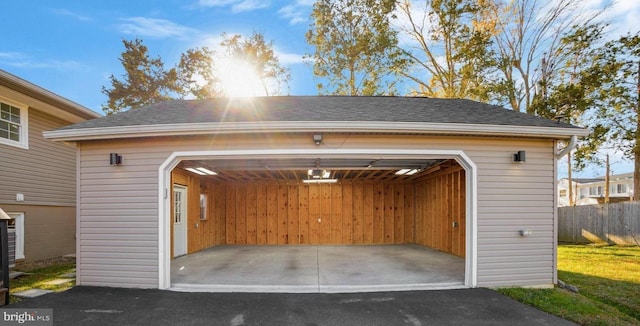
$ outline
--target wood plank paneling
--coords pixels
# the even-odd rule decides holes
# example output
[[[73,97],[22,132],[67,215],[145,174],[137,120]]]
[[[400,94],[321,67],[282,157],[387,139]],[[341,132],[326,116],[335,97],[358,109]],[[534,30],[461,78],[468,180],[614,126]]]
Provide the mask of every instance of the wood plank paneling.
[[[465,204],[464,171],[459,165],[438,172],[420,180],[415,184],[416,196],[415,223],[415,243],[434,248],[438,250],[460,256],[465,256]]]
[[[278,185],[267,185],[267,234],[268,244],[272,245],[274,244],[278,244]]]
[[[310,242],[309,236],[310,232],[309,203],[309,185],[301,185],[298,190],[299,194],[298,200],[299,202],[299,212],[298,210],[299,218],[299,226],[300,244],[309,244]]]
[[[256,189],[256,220],[256,244],[268,244],[267,231],[267,189],[266,184],[262,183],[258,183]]]
[[[342,187],[342,231],[342,241],[339,243],[345,243],[349,244],[353,243],[353,186],[350,184],[344,184]]]
[[[200,185],[197,177],[190,177],[186,172],[174,173],[174,182],[182,183],[197,191],[190,195],[189,225],[199,224],[200,228],[188,228],[189,253],[221,243],[236,244],[359,244],[416,243],[461,256],[465,255],[465,201],[464,172],[459,166],[441,171],[412,183],[365,183],[311,184],[291,183],[287,184],[269,183],[246,184],[240,183],[204,183]],[[199,190],[212,194],[210,215],[217,217],[201,221],[197,215]],[[225,239],[220,239],[221,230],[216,224],[227,230]]]
[[[331,204],[330,208],[331,212],[331,226],[330,243],[335,244],[339,244],[343,243],[342,236],[343,227],[342,223],[343,215],[342,195],[343,185],[330,185],[331,193]]]
[[[289,185],[288,188],[288,241],[289,244],[300,244],[300,230],[299,226],[300,222],[299,207],[299,190],[297,185]]]
[[[246,218],[247,216],[246,223],[247,230],[246,243],[249,244],[257,244],[257,184],[248,184],[246,188]]]
[[[363,217],[364,215],[363,224],[363,243],[370,244],[375,243],[374,238],[374,218],[375,214],[374,199],[374,189],[373,184],[369,183],[365,183],[363,190]]]
[[[352,243],[361,244],[365,241],[363,237],[365,224],[364,217],[364,209],[363,204],[364,200],[363,196],[363,192],[364,188],[362,183],[358,183],[353,185],[352,193],[353,199],[352,198],[353,212],[352,235]]]
[[[319,236],[321,244],[330,244],[331,242],[331,185],[327,184],[320,184],[320,195],[321,201],[320,206],[321,213],[320,232]]]
[[[415,209],[414,205],[415,197],[415,186],[411,184],[405,184],[404,187],[404,233],[405,231],[404,238],[405,242],[410,243],[415,243]]]
[[[236,218],[236,238],[237,244],[247,244],[247,225],[246,202],[246,190],[247,186],[243,184],[236,186],[236,212],[235,210]]]
[[[236,235],[236,225],[237,221],[236,214],[236,185],[228,185],[226,191],[226,212],[225,216],[226,222],[226,236],[227,244],[234,244],[238,243]]]
[[[321,207],[320,194],[320,186],[312,184],[308,186],[309,188],[309,234],[310,244],[320,244],[320,223],[322,216],[320,208]]]
[[[384,205],[384,224],[383,228],[384,232],[384,243],[391,244],[389,243],[394,243],[394,216],[395,212],[393,184],[385,184],[384,187],[383,199]]]
[[[400,184],[393,184],[394,198],[394,203],[393,207],[394,211],[394,243],[399,244],[406,242],[405,238],[404,207],[404,185]]]
[[[372,224],[373,232],[372,243],[385,243],[384,232],[384,184],[373,184],[373,218]]]

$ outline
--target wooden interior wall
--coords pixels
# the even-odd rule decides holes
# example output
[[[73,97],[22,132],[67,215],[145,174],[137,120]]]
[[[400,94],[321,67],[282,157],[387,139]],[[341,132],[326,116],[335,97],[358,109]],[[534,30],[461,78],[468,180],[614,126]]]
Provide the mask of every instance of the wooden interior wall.
[[[466,228],[465,209],[466,205],[465,172],[461,167],[456,166],[431,174],[415,183],[416,201],[415,220],[416,226],[415,243],[459,256],[464,257],[466,240],[465,232]]]
[[[220,207],[215,208],[226,212],[226,244],[372,244],[395,243],[413,243],[413,207],[414,203],[413,186],[409,184],[388,183],[299,184],[255,183],[251,184],[227,183],[214,186],[220,188],[225,188],[226,200],[216,202],[216,205],[225,205],[224,209]]]
[[[224,202],[225,195],[225,191],[224,187],[217,187],[213,182],[208,182],[180,169],[175,169],[172,173],[172,184],[179,184],[187,187],[187,252],[192,253],[216,245],[224,244],[226,242],[225,225],[225,212],[221,210],[221,202]],[[206,219],[200,219],[200,193],[207,194],[207,215]],[[173,223],[171,223],[171,244],[173,244]],[[171,257],[173,257],[173,245],[171,245]],[[171,206],[171,212],[173,212],[173,200]]]
[[[391,183],[373,182],[328,184],[272,183],[258,182],[250,184],[242,183],[217,183],[178,169],[172,173],[172,183],[188,186],[188,254],[220,244],[388,244],[415,243],[463,257],[465,253],[465,177],[463,168],[456,166],[433,173],[413,183]],[[199,220],[199,196],[201,191],[208,194],[208,215],[206,220]],[[173,228],[171,234],[173,244]]]

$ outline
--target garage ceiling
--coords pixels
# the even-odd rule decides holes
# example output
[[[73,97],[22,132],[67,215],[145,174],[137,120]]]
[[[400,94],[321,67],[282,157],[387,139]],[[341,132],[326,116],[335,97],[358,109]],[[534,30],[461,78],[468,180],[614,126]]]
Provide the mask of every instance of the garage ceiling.
[[[252,159],[234,160],[192,160],[180,162],[179,168],[203,167],[216,172],[216,176],[202,176],[228,182],[239,181],[243,182],[260,181],[300,181],[308,178],[308,170],[313,169],[328,170],[331,178],[335,178],[343,181],[347,180],[370,181],[410,181],[450,166],[458,164],[453,160],[443,159],[343,159],[298,158],[294,159]],[[415,169],[419,171],[412,175],[397,175],[396,172],[402,169]]]

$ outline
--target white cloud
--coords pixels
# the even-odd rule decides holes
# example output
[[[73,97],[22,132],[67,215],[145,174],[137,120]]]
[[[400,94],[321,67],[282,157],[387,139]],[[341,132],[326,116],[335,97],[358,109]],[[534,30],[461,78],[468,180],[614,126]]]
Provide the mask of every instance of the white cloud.
[[[121,19],[124,22],[118,26],[121,32],[128,34],[139,36],[146,36],[160,38],[185,38],[197,32],[195,29],[177,24],[171,21],[164,19],[141,17],[130,17]]]
[[[270,1],[264,0],[199,0],[198,4],[203,7],[231,7],[231,11],[234,13],[244,12],[256,10],[266,8],[270,6]]]
[[[278,14],[284,19],[288,19],[290,24],[293,25],[306,22],[310,14],[314,1],[308,0],[297,0],[293,3],[283,7],[278,10]]]
[[[305,61],[302,54],[298,54],[292,53],[281,52],[276,49],[274,50],[275,54],[282,65],[289,65],[305,63]]]
[[[70,17],[81,21],[90,21],[93,19],[90,17],[79,14],[76,13],[66,9],[52,9],[52,12],[57,15],[62,16]]]
[[[17,52],[0,52],[0,60],[14,60],[19,59],[24,57],[24,54]]]
[[[610,10],[606,13],[606,17],[610,19],[612,23],[611,28],[613,39],[628,33],[634,33],[639,31],[640,29],[638,22],[638,17],[640,17],[640,1],[632,0],[622,0],[614,3]]]
[[[35,59],[28,55],[28,54],[16,52],[0,52],[0,63],[3,65],[20,68],[41,69],[51,69],[61,71],[85,71],[89,70],[89,67],[77,61],[71,60],[45,59]]]

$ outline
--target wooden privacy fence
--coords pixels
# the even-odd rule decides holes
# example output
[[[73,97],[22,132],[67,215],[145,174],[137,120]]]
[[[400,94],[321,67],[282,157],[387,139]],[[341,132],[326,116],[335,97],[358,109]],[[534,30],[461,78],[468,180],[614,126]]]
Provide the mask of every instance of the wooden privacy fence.
[[[608,204],[590,205],[558,208],[558,241],[562,242],[581,243],[605,243],[621,245],[639,245],[640,239],[640,202],[635,201],[633,202],[624,202]]]

